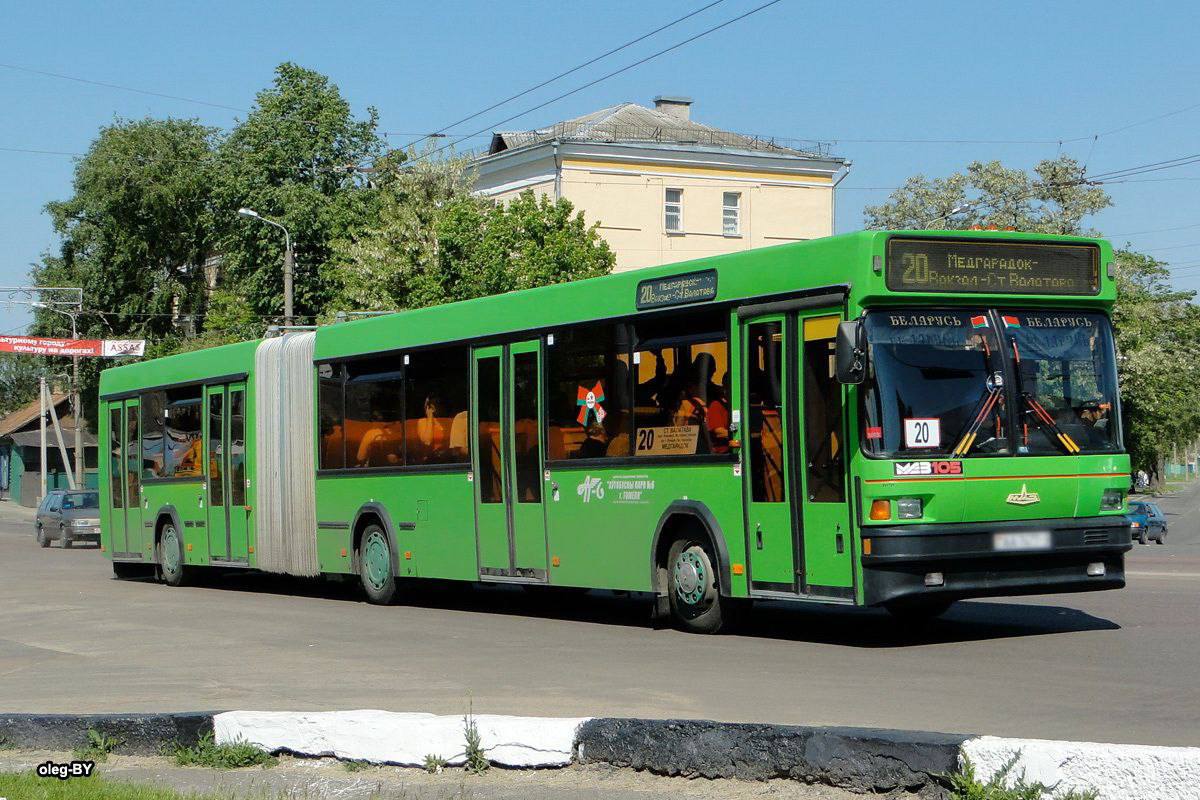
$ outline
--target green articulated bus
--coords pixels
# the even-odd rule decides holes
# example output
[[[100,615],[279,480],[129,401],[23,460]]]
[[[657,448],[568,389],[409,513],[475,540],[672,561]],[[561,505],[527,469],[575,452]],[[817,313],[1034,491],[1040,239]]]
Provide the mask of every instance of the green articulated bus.
[[[353,321],[108,369],[101,375],[100,434],[111,455],[102,461],[102,545],[119,578],[149,569],[174,586],[202,567],[241,568],[303,576],[356,574],[371,602],[391,603],[405,583],[420,578],[609,589],[652,594],[655,610],[689,631],[714,632],[752,598],[883,607],[904,616],[931,616],[964,598],[1120,588],[1131,537],[1124,511],[1130,464],[1123,450],[1113,337],[1108,315],[1115,296],[1111,246],[1103,240],[990,231],[861,232]]]

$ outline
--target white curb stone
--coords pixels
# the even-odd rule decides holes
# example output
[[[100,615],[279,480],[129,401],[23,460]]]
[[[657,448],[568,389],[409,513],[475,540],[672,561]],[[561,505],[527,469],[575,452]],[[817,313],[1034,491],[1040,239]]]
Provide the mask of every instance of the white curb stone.
[[[1015,755],[1020,755],[1009,776],[1016,779],[1023,774],[1029,783],[1040,782],[1048,786],[1057,786],[1056,794],[1071,789],[1098,789],[1101,800],[1194,800],[1200,796],[1200,748],[1127,745],[1004,738],[987,736],[966,740],[960,753],[975,766],[977,777],[986,782]]]
[[[237,711],[218,714],[213,718],[216,743],[246,741],[271,751],[282,749],[308,756],[330,755],[347,759],[415,766],[423,765],[427,755],[436,755],[455,765],[465,762],[464,717],[369,710],[327,712],[267,712]],[[483,748],[491,762],[510,767],[559,767],[571,763],[576,728],[589,718],[544,718],[478,714],[474,717]]]

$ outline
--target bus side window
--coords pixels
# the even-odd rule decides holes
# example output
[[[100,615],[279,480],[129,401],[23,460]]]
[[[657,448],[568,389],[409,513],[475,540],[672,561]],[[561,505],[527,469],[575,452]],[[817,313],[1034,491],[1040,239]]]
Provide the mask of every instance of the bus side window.
[[[550,458],[570,459],[626,457],[632,453],[630,429],[632,418],[631,334],[628,325],[608,323],[578,327],[555,333],[556,342],[548,347],[548,368],[546,413],[548,420],[548,453]]]
[[[403,466],[405,462],[403,427],[403,396],[402,365],[400,356],[389,355],[348,362],[345,389],[345,415],[344,430],[347,467],[369,468],[376,467]]]

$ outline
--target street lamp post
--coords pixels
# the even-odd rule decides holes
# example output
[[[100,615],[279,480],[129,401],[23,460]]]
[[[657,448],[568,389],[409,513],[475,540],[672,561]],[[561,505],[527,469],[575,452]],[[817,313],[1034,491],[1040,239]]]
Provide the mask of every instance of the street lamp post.
[[[293,322],[293,282],[294,254],[290,234],[286,227],[279,222],[263,216],[253,209],[247,208],[239,208],[238,214],[245,217],[256,219],[273,226],[283,231],[285,238],[285,252],[283,270],[284,314],[286,326],[291,326]]]

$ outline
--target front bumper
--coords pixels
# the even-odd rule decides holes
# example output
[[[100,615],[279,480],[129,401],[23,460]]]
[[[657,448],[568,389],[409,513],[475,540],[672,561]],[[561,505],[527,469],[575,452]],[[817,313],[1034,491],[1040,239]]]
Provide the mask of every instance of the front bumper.
[[[1125,585],[1123,556],[1132,546],[1129,522],[1124,516],[960,524],[937,524],[862,528],[862,538],[870,541],[868,556],[866,542],[863,549],[864,600],[869,605],[963,599],[975,597],[1006,596],[1115,589]],[[1050,532],[1049,549],[996,551],[993,536],[1000,532]],[[925,586],[926,574],[940,572],[945,583],[937,586]],[[1088,576],[1088,564],[1104,563],[1104,576]]]
[[[101,537],[100,526],[83,526],[75,528],[68,527],[63,529],[62,536],[73,541],[99,541]]]

